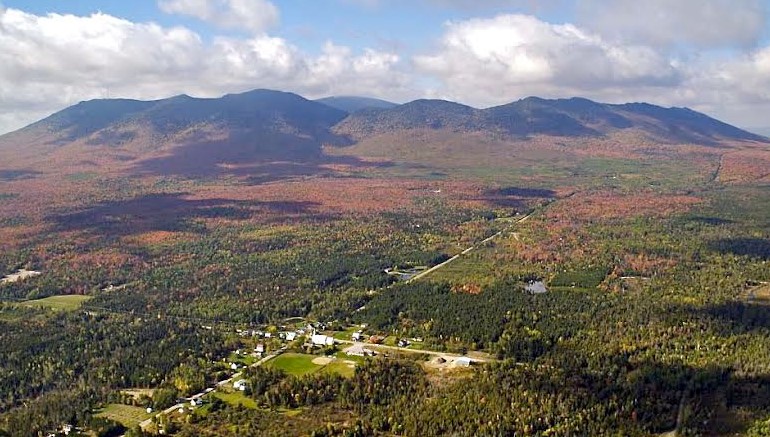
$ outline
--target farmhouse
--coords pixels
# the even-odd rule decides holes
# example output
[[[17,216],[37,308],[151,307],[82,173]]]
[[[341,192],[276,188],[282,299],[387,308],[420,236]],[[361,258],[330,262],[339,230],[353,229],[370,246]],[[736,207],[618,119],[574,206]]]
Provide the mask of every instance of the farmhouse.
[[[316,334],[311,337],[311,343],[314,345],[323,346],[327,346],[334,345],[334,338],[329,336],[318,334]]]

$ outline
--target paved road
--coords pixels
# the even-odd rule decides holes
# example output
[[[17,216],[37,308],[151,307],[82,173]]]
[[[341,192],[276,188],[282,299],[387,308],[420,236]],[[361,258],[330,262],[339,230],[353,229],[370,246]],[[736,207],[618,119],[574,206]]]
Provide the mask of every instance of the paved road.
[[[225,385],[242,376],[243,372],[237,372],[227,379],[216,383],[214,387],[211,387],[201,392],[189,397],[186,402],[177,404],[170,407],[155,415],[156,418],[161,415],[166,414],[170,414],[180,409],[190,405],[189,401],[193,399],[199,399],[215,391]],[[286,350],[286,346],[282,347],[282,348],[271,353],[251,365],[250,367],[257,367],[274,358]],[[152,418],[140,422],[139,426],[144,430],[152,424]]]
[[[336,342],[353,345],[360,344],[371,349],[385,349],[404,352],[415,353],[420,353],[435,356],[454,358],[467,357],[476,362],[488,362],[499,361],[496,359],[491,357],[487,354],[482,352],[471,352],[466,355],[437,351],[427,350],[412,349],[404,347],[392,346],[368,343],[349,341],[351,340],[345,340],[335,339]]]
[[[464,250],[459,254],[454,256],[447,260],[431,268],[426,270],[406,281],[406,283],[410,283],[419,279],[453,262],[462,256],[467,254],[479,247],[498,237],[511,228],[509,227],[483,240],[479,243]],[[532,213],[512,223],[512,226],[523,222],[529,219],[532,215]]]

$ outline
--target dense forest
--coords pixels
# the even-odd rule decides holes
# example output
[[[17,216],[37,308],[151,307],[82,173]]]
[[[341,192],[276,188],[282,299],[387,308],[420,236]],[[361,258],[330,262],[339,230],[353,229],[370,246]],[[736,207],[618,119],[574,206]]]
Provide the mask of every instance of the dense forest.
[[[34,225],[49,232],[25,234],[20,243],[4,243],[0,263],[3,275],[22,269],[41,271],[40,276],[0,285],[0,434],[34,437],[73,423],[87,434],[140,436],[147,432],[99,416],[106,404],[160,411],[233,375],[228,364],[235,350],[255,348],[258,340],[241,336],[236,330],[282,330],[288,319],[324,323],[348,339],[347,328],[388,339],[421,339],[413,354],[359,359],[350,375],[323,371],[295,375],[265,364],[241,370],[248,387],[236,403],[233,393],[210,399],[193,413],[160,415],[165,432],[182,436],[271,435],[357,436],[370,435],[534,435],[545,436],[602,435],[766,435],[770,426],[770,314],[767,310],[770,276],[770,189],[765,185],[724,185],[700,174],[674,174],[653,184],[636,173],[625,182],[597,173],[605,161],[596,160],[575,187],[528,188],[503,185],[482,189],[451,185],[462,193],[445,197],[429,183],[414,183],[391,198],[368,200],[368,193],[354,192],[362,205],[240,200],[233,194],[253,187],[201,185],[209,198],[169,194],[180,186],[146,186],[126,181],[118,196],[99,191],[77,206],[65,205],[43,217],[1,222],[2,235],[12,236]],[[436,368],[419,348],[436,353],[487,353],[490,358],[467,369]],[[432,267],[459,254],[451,263],[415,281],[402,281],[385,270]],[[87,296],[77,307],[55,310],[43,308],[37,299],[71,294]],[[313,196],[354,197],[341,177],[333,194],[313,192]],[[335,349],[316,351],[296,343],[290,347],[317,355],[344,353]],[[531,281],[543,282],[546,292],[526,291]],[[261,339],[272,353],[279,345]]]

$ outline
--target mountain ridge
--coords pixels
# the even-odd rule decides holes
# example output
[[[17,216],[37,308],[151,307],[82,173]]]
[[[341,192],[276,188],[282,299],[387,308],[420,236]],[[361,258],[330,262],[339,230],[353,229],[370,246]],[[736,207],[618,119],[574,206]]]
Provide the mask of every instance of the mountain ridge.
[[[197,98],[182,94],[165,99],[146,101],[127,99],[97,99],[78,103],[17,131],[0,136],[0,150],[4,155],[5,167],[45,169],[51,160],[71,166],[94,161],[92,168],[99,169],[99,162],[108,162],[131,171],[188,175],[209,174],[224,167],[283,161],[314,163],[327,162],[323,150],[324,145],[345,146],[385,134],[392,140],[409,142],[418,131],[442,132],[447,135],[478,133],[504,141],[521,141],[540,136],[579,139],[608,138],[618,133],[631,132],[656,143],[718,146],[736,141],[769,142],[767,138],[748,132],[687,108],[665,108],[645,103],[605,104],[583,98],[549,99],[530,97],[503,105],[481,109],[446,100],[420,99],[394,106],[360,108],[351,113],[289,92],[258,89],[216,98]],[[459,153],[475,154],[484,153],[470,145]]]
[[[706,145],[715,145],[722,141],[749,141],[768,142],[767,138],[738,128],[688,108],[666,108],[646,103],[605,104],[578,97],[563,99],[545,99],[537,97],[528,97],[506,104],[480,109],[445,101],[420,99],[394,108],[363,111],[350,115],[334,128],[337,133],[347,135],[356,140],[400,129],[408,130],[421,128],[434,129],[445,128],[461,132],[487,132],[518,139],[539,135],[578,137],[596,137],[627,129],[636,129],[642,131],[651,139],[668,143],[692,143]],[[407,106],[420,103],[420,111],[406,111]],[[458,107],[465,107],[465,115],[458,117]],[[458,106],[445,111],[448,102]]]

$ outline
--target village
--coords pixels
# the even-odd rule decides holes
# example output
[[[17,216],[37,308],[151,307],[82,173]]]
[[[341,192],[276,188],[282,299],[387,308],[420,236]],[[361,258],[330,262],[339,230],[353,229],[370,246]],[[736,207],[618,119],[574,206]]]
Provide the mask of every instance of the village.
[[[256,402],[248,396],[251,389],[245,373],[248,368],[263,366],[279,369],[291,375],[301,376],[316,373],[334,373],[348,378],[354,374],[356,366],[369,359],[380,357],[394,357],[418,361],[430,372],[459,372],[472,371],[472,365],[495,360],[486,354],[479,352],[464,355],[426,349],[422,338],[400,338],[370,331],[365,324],[342,327],[337,323],[311,321],[295,318],[282,325],[230,329],[240,347],[212,365],[222,377],[217,382],[194,394],[174,399],[173,405],[156,408],[150,406],[111,404],[96,412],[97,416],[117,421],[129,429],[139,426],[142,430],[163,435],[169,432],[167,428],[191,414],[201,414],[214,403],[221,402],[247,408],[257,408]],[[158,389],[124,390],[124,392],[149,401]],[[66,424],[48,436],[52,437],[63,435],[77,435],[78,429]],[[209,324],[201,324],[201,330],[225,329]]]

